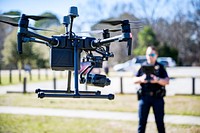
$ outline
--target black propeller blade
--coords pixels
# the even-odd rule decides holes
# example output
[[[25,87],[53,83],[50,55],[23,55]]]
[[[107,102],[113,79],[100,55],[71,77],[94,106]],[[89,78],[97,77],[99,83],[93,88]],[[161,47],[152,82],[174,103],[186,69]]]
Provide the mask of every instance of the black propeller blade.
[[[95,30],[91,31],[87,31],[77,32],[75,33],[89,33],[94,34],[103,33],[103,30]]]
[[[123,30],[119,28],[120,29],[110,29],[109,32],[117,32]]]
[[[15,22],[11,22],[3,20],[0,20],[0,22],[1,22],[11,25],[15,27],[18,27],[19,25],[19,24]],[[35,30],[48,31],[55,32],[57,31],[46,29],[38,28],[29,26],[28,28],[33,29],[31,30]]]
[[[114,21],[107,21],[103,20],[98,23],[100,23],[104,24],[117,25],[122,23],[123,21],[118,20]]]
[[[18,23],[5,21],[4,20],[0,20],[0,22],[1,22],[12,25],[13,26],[18,27],[19,26]]]
[[[32,29],[33,30],[37,30],[46,31],[57,32],[58,34],[58,32],[53,30],[40,28],[33,27],[29,26],[28,28]]]
[[[25,15],[26,17],[32,19],[36,21],[43,19],[55,19],[55,17],[51,16],[43,16],[29,15]],[[0,15],[0,17],[5,18],[13,19],[17,19],[21,18],[21,16],[13,15]]]
[[[123,30],[120,28],[116,29],[112,29],[108,30],[111,32],[117,32]],[[144,26],[140,26],[136,27],[132,27],[129,29],[139,29],[143,27]]]
[[[37,21],[37,20],[46,19],[55,19],[55,17],[51,16],[40,16],[30,15],[26,15],[26,17]]]
[[[77,33],[89,33],[94,34],[103,33],[103,30],[92,30],[94,31],[90,31],[76,32]],[[110,33],[111,32],[117,32],[123,30],[120,28],[116,29],[108,29]],[[140,26],[136,27],[131,27],[131,29],[139,29],[143,27],[144,26]]]
[[[121,21],[123,20],[109,20],[111,21],[107,20],[103,20],[98,23],[105,24],[109,24],[114,26],[117,25],[121,24],[126,20]],[[143,23],[140,21],[129,21],[129,23],[139,24]]]
[[[94,31],[90,31],[76,32],[77,33],[89,33],[94,34],[103,33],[105,31],[101,30],[92,30]],[[108,29],[109,32],[114,32],[121,31],[121,29]]]

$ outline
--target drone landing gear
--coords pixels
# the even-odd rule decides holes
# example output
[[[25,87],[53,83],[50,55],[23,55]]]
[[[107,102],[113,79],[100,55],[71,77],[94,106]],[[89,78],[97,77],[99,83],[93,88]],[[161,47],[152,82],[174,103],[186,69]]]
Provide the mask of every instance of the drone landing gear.
[[[64,98],[91,98],[106,99],[112,100],[114,99],[114,95],[112,94],[105,95],[101,95],[101,92],[99,91],[79,91],[79,93],[77,94],[73,92],[75,91],[71,91],[57,90],[44,90],[38,89],[34,92],[38,94],[38,98],[50,97],[61,98],[61,97]]]

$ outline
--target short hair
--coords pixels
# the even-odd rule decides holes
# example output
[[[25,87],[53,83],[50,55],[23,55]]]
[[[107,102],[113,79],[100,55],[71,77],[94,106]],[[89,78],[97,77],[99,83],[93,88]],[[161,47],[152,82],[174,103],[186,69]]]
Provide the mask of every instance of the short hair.
[[[151,45],[150,44],[147,48],[147,49],[150,48],[156,52],[157,55],[158,53],[157,48],[155,46]]]

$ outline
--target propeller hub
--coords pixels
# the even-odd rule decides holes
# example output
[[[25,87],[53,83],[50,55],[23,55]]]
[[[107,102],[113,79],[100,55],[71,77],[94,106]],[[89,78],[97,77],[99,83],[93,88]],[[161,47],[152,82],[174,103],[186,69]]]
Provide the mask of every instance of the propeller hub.
[[[19,25],[19,27],[26,28],[28,28],[29,21],[25,14],[22,14],[21,18],[20,18],[18,23]]]

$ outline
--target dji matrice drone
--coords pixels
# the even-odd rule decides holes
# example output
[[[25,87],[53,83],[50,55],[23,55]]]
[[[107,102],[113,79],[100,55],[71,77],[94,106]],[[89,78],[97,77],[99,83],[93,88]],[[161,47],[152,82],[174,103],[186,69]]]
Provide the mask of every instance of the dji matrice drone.
[[[109,50],[110,43],[116,41],[123,42],[127,42],[128,50],[128,55],[131,55],[132,36],[131,31],[130,24],[129,20],[117,21],[101,21],[101,23],[116,25],[121,24],[121,29],[112,30],[115,31],[122,31],[121,35],[110,37],[110,33],[108,33],[113,31],[111,30],[103,30],[103,39],[98,39],[91,37],[87,37],[77,36],[72,30],[73,22],[74,18],[78,17],[78,11],[77,7],[70,7],[69,16],[64,16],[64,20],[63,24],[65,25],[66,33],[61,35],[53,35],[52,37],[48,37],[29,31],[28,28],[35,30],[43,30],[29,26],[29,19],[38,20],[51,17],[39,16],[28,15],[22,14],[18,23],[10,22],[4,20],[0,20],[0,22],[6,23],[14,26],[18,26],[18,32],[17,37],[18,47],[17,49],[19,54],[22,54],[22,46],[23,42],[34,42],[41,43],[45,44],[50,47],[50,65],[53,70],[68,70],[68,85],[66,91],[62,90],[46,90],[38,89],[35,91],[38,95],[39,98],[49,97],[66,98],[98,98],[107,99],[111,100],[114,99],[114,94],[102,95],[100,91],[79,91],[78,84],[78,80],[82,84],[86,84],[95,86],[102,87],[110,85],[111,81],[104,75],[96,74],[91,74],[92,68],[102,68],[103,61],[107,61],[109,57],[115,56]],[[80,64],[80,55],[82,51],[86,52],[86,56],[82,62],[90,62],[90,65],[87,67],[79,74]],[[75,87],[72,92],[70,84],[71,80],[71,71],[74,71],[74,79]],[[99,54],[99,56],[94,56],[92,52],[95,52]],[[69,24],[70,25],[69,32],[68,29]]]

